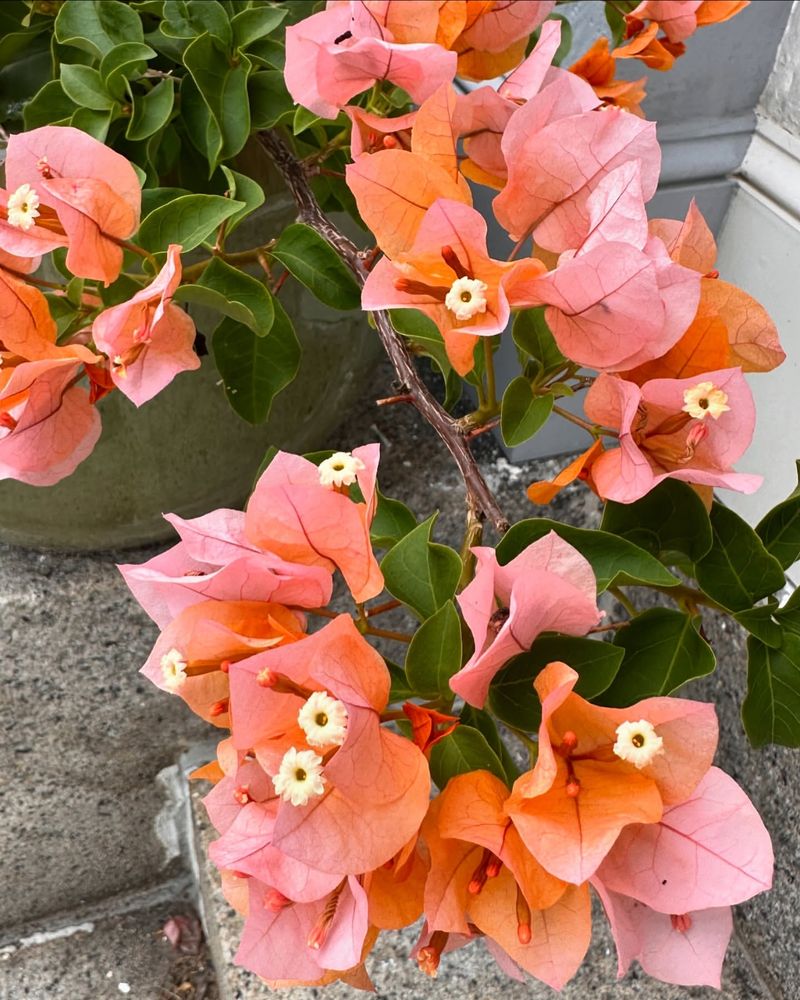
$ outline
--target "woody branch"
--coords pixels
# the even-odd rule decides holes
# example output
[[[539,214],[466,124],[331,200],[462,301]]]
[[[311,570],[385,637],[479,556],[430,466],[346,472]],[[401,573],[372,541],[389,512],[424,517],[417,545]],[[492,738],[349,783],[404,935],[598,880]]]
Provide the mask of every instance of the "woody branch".
[[[462,427],[441,406],[419,377],[406,344],[394,329],[386,310],[379,310],[372,313],[381,342],[403,387],[401,391],[408,393],[418,411],[435,430],[455,460],[465,484],[468,506],[480,520],[488,519],[499,533],[508,531],[509,523],[483,477],[469,446]],[[367,256],[323,214],[309,186],[304,168],[280,136],[273,131],[259,132],[259,140],[283,175],[297,206],[299,219],[317,232],[333,247],[355,275],[362,287],[368,273],[365,261]]]

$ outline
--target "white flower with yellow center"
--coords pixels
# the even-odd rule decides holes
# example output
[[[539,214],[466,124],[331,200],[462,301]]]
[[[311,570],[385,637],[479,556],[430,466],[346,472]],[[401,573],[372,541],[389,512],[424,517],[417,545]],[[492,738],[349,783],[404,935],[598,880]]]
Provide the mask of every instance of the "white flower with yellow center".
[[[357,474],[365,469],[365,465],[362,460],[348,452],[336,452],[327,459],[321,462],[318,468],[320,483],[327,487],[339,487],[352,485],[356,480]]]
[[[324,691],[317,691],[311,695],[300,710],[298,716],[298,723],[304,732],[308,743],[313,747],[341,746],[346,738],[348,714],[345,705]]]
[[[485,293],[488,289],[488,285],[479,280],[466,277],[462,277],[454,281],[445,298],[445,305],[455,316],[458,321],[464,321],[472,319],[475,315],[485,313],[487,308],[487,300]]]
[[[684,402],[683,411],[687,413],[693,418],[703,420],[709,415],[716,420],[725,412],[731,410],[727,404],[728,396],[723,390],[718,388],[711,381],[704,381],[683,392]]]
[[[617,739],[613,747],[614,754],[640,769],[650,764],[655,757],[663,753],[663,740],[656,732],[652,724],[644,719],[634,722],[625,722],[619,725],[616,730]]]
[[[166,685],[169,690],[174,692],[183,685],[186,679],[186,668],[187,664],[181,652],[177,648],[172,648],[162,657],[160,662],[163,678]]]
[[[289,802],[294,806],[304,806],[312,798],[323,794],[325,781],[322,775],[323,759],[311,750],[299,751],[292,746],[285,754],[281,762],[278,772],[272,779],[276,793],[285,801]]]
[[[26,183],[22,185],[8,198],[7,207],[8,224],[24,231],[30,230],[35,225],[35,220],[40,214],[38,210],[40,203],[39,197],[31,185]]]

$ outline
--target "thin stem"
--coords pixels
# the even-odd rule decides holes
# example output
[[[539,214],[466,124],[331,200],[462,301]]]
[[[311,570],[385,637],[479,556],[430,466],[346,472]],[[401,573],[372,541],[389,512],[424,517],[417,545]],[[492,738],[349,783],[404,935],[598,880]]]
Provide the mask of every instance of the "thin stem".
[[[460,552],[462,569],[457,588],[460,592],[472,579],[475,571],[476,558],[472,550],[474,546],[480,544],[483,534],[483,524],[474,509],[468,504],[466,529]]]
[[[143,258],[157,271],[158,267],[156,259],[151,253],[129,241],[115,239],[114,242],[123,249],[133,253]]]
[[[702,605],[714,610],[730,615],[729,611],[720,604],[716,602],[698,589],[685,585],[680,585],[671,587],[659,585],[648,584],[646,588],[663,593],[670,597],[677,603],[685,602],[690,606]]]
[[[618,432],[611,429],[602,427],[584,420],[571,412],[555,404],[551,409],[560,416],[576,425],[581,427],[588,431],[595,438],[602,436],[619,437]]]
[[[388,639],[408,644],[412,641],[412,636],[404,633],[374,627],[367,624],[366,626],[362,626],[361,631],[365,634]]]
[[[396,599],[392,599],[370,608],[366,609],[366,614],[367,618],[371,618],[402,606],[402,602]]]
[[[487,406],[494,409],[497,405],[496,379],[494,365],[493,350],[491,342],[491,338],[483,338],[484,360],[486,372],[486,386]]]
[[[630,621],[621,621],[619,622],[612,622],[605,625],[599,625],[589,629],[587,634],[591,634],[600,633],[612,630],[618,630],[627,627],[630,623]]]
[[[635,617],[639,612],[633,603],[621,589],[620,587],[609,587],[609,591],[622,606],[627,610],[631,617]]]
[[[395,330],[386,311],[380,310],[373,313],[376,328],[385,351],[395,370],[400,385],[413,398],[415,407],[437,433],[450,452],[463,478],[468,498],[481,520],[488,518],[501,535],[508,530],[509,523],[484,478],[458,424],[443,408],[421,380],[406,343]],[[309,186],[303,166],[275,131],[259,132],[259,140],[283,175],[297,205],[299,218],[327,240],[354,274],[362,286],[369,271],[365,263],[366,257],[322,212]]]
[[[316,608],[312,609],[303,609],[306,613],[325,618],[332,619],[338,617],[338,613],[324,608]]]
[[[500,424],[500,417],[498,416],[481,425],[475,427],[468,431],[465,436],[467,440],[471,440],[476,437],[488,431],[495,429]]]
[[[376,400],[376,406],[386,406],[401,403],[413,403],[414,401],[413,396],[407,393],[403,394],[397,395]]]
[[[29,284],[43,288],[64,291],[66,287],[65,283],[56,283],[34,277],[31,275],[21,273],[11,268],[3,267],[2,269],[23,281]]]

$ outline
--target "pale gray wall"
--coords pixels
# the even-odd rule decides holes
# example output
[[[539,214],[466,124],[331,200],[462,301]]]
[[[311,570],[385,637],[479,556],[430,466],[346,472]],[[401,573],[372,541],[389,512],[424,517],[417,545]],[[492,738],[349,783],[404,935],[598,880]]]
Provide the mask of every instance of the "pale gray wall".
[[[759,106],[759,112],[796,136],[800,136],[800,5],[795,4],[784,36],[779,48],[773,71],[762,94]]]

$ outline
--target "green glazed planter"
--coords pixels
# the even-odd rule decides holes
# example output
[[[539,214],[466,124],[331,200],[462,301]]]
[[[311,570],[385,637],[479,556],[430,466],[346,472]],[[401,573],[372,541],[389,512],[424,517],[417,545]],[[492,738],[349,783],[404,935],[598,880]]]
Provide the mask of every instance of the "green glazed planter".
[[[256,428],[246,424],[229,406],[212,359],[205,357],[200,370],[179,375],[165,390],[138,410],[118,391],[98,403],[104,429],[96,448],[72,476],[51,487],[33,487],[10,480],[0,481],[0,540],[29,547],[92,550],[132,546],[166,539],[175,534],[161,513],[174,512],[186,517],[198,516],[218,507],[241,506],[251,489],[258,468],[270,444],[296,452],[315,450],[346,415],[349,407],[366,387],[379,352],[378,340],[362,312],[337,313],[323,306],[293,281],[281,290],[281,302],[291,318],[304,352],[297,379],[276,397],[269,420]],[[272,236],[294,219],[294,210],[286,194],[275,195],[247,228]],[[219,317],[194,314],[199,330],[208,335]],[[341,442],[344,449],[363,442]]]

